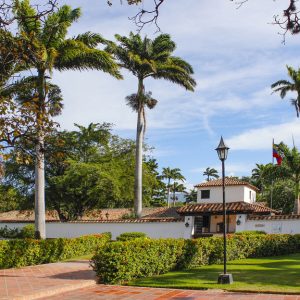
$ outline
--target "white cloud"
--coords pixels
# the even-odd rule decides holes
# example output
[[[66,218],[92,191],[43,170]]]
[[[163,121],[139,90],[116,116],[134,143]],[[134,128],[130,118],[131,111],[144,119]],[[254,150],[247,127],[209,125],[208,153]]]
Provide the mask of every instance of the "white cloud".
[[[232,150],[254,150],[271,149],[272,140],[274,137],[275,142],[278,143],[282,141],[290,145],[292,142],[292,136],[294,136],[295,142],[299,144],[300,138],[300,123],[298,119],[293,119],[295,120],[289,122],[277,125],[270,125],[265,127],[253,129],[237,135],[227,139],[227,143]]]

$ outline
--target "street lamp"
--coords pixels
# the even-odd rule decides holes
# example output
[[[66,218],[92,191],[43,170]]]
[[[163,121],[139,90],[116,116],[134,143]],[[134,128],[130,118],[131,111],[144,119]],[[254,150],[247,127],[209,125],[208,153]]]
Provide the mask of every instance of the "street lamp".
[[[221,135],[221,139],[220,142],[218,146],[215,150],[217,151],[220,161],[221,159],[222,165],[222,177],[223,197],[223,241],[224,245],[223,249],[224,263],[224,270],[223,274],[220,274],[218,278],[218,283],[221,284],[229,284],[233,283],[233,279],[232,274],[228,274],[227,271],[226,265],[227,261],[226,246],[226,230],[227,226],[226,221],[226,212],[225,191],[225,163],[224,163],[227,158],[229,147],[227,147]]]

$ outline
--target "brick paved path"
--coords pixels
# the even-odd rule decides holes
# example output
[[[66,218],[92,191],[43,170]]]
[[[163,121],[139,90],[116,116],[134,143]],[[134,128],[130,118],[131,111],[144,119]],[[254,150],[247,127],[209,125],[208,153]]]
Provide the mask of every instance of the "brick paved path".
[[[97,285],[95,286],[76,290],[55,296],[42,298],[45,300],[78,300],[82,299],[95,300],[101,299],[114,300],[164,300],[168,299],[177,300],[274,300],[300,300],[300,296],[286,295],[263,294],[245,293],[233,293],[213,290],[203,291],[171,289],[154,288],[132,287],[118,286]]]
[[[39,299],[58,300],[62,299],[66,300],[70,299],[74,300],[85,299],[92,300],[97,299],[118,300],[122,299],[127,300],[164,300],[168,299],[179,300],[252,300],[300,300],[300,295],[291,296],[264,294],[231,293],[227,292],[212,290],[204,291],[182,290],[154,288],[133,287],[102,285],[96,284],[94,272],[91,269],[88,261],[77,261],[75,262],[66,262],[35,266],[16,269],[0,270],[0,300],[23,299]]]
[[[33,266],[17,269],[0,270],[0,300],[13,299],[37,299],[43,296],[52,295],[56,294],[60,292],[69,291],[75,288],[85,287],[95,285],[95,274],[91,269],[88,261],[79,261],[75,262],[66,262],[43,265]]]

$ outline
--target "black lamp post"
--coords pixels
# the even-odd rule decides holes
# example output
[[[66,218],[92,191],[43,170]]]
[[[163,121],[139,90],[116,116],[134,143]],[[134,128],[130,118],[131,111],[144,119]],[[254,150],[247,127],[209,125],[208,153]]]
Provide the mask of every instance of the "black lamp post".
[[[233,279],[232,274],[228,274],[226,266],[227,262],[226,243],[226,231],[227,227],[226,216],[226,212],[225,191],[225,161],[227,158],[229,147],[226,146],[222,137],[221,138],[220,142],[218,146],[215,150],[217,151],[220,161],[221,159],[222,165],[222,176],[223,198],[223,241],[224,245],[223,249],[224,263],[224,270],[223,274],[220,274],[218,278],[218,283],[221,284],[229,284],[233,283]]]

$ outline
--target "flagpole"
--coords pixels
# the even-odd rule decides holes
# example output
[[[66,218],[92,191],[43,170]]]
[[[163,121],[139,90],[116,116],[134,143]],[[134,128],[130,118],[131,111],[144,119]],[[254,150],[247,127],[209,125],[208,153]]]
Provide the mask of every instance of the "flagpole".
[[[275,173],[271,172],[273,173],[272,175],[271,190],[271,196],[270,203],[270,207],[272,210],[273,198],[273,187],[274,181],[273,174]],[[274,167],[274,157],[273,153],[274,145],[274,139],[273,137],[272,144],[272,164]]]

